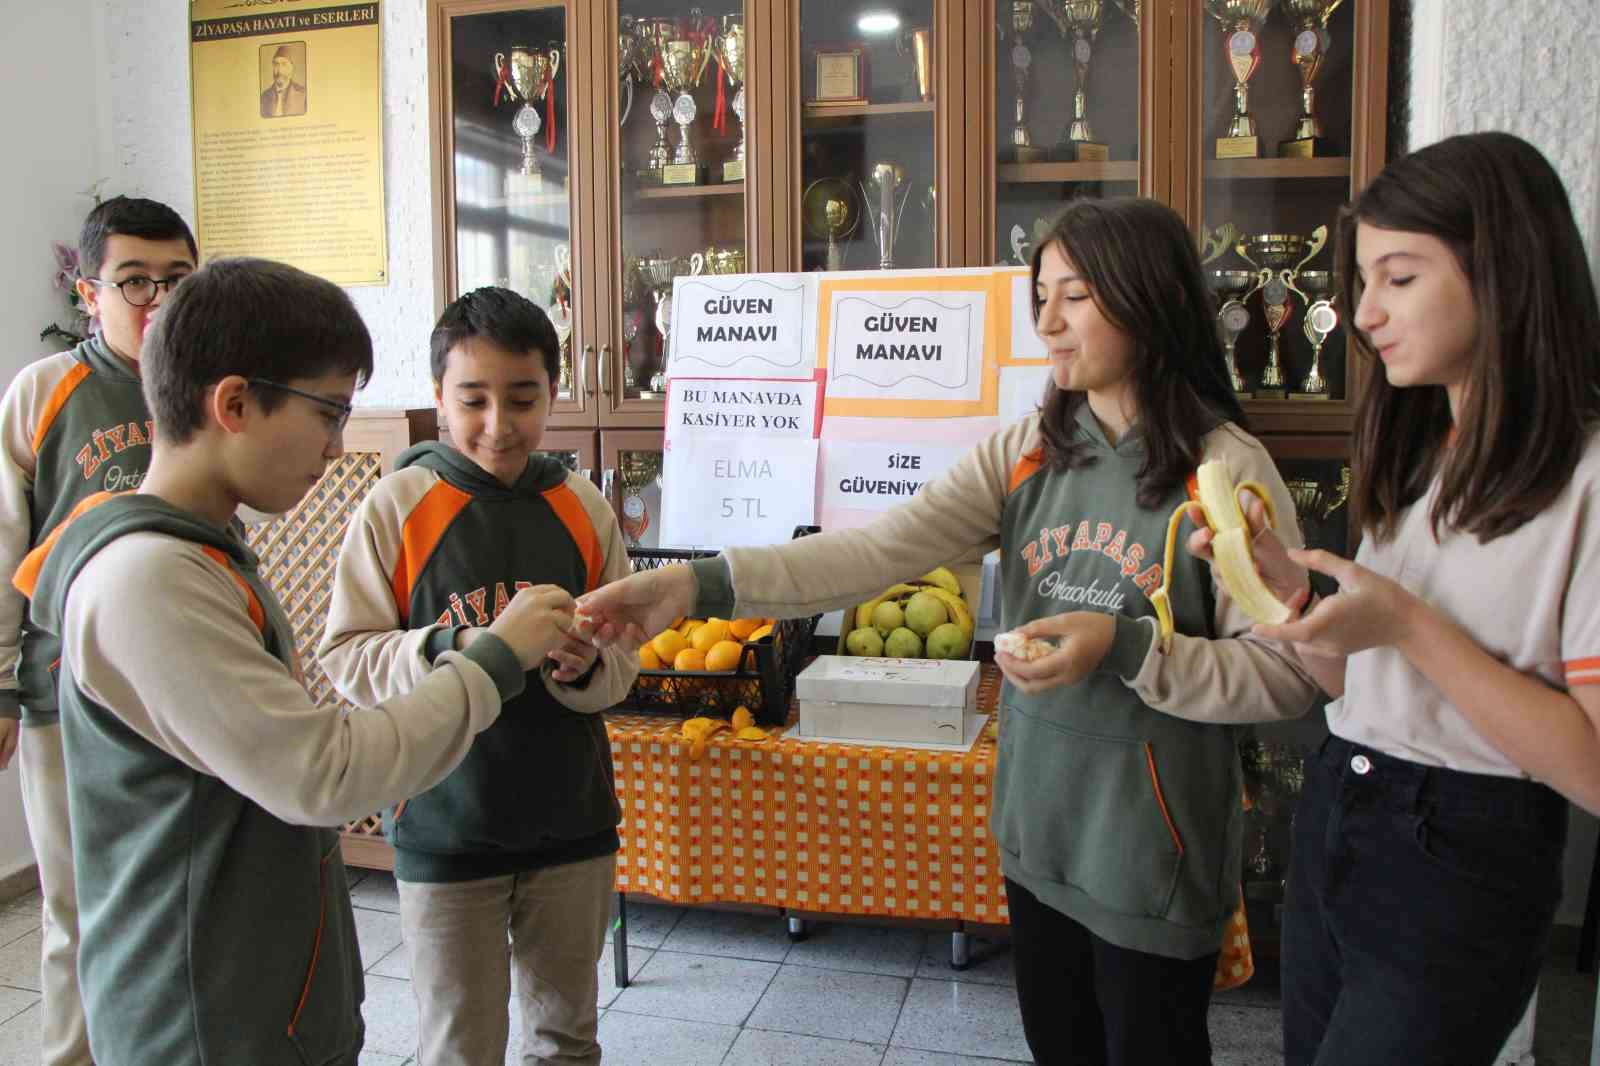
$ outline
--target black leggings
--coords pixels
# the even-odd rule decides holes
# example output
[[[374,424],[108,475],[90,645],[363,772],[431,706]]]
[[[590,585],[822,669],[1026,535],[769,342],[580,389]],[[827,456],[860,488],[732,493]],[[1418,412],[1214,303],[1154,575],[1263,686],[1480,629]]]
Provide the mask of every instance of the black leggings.
[[[1020,885],[1006,880],[1019,1003],[1027,1042],[1039,1066],[1209,1066],[1212,1060],[1206,1019],[1219,951],[1191,960],[1171,958],[1118,947],[1100,938],[1068,916],[1044,904]]]

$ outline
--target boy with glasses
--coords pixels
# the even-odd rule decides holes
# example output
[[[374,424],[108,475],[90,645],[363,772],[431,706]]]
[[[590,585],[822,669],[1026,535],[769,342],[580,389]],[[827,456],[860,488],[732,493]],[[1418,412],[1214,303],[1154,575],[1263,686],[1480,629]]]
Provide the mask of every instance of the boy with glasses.
[[[229,526],[238,507],[278,514],[295,506],[342,453],[341,427],[353,392],[373,371],[371,338],[343,289],[284,264],[225,258],[203,268],[173,296],[146,340],[144,388],[157,424],[149,470],[139,491],[93,499],[17,569],[37,624],[64,639],[59,689],[82,930],[79,969],[94,1060],[99,1066],[245,1064],[252,1066],[356,1066],[363,1041],[361,961],[337,831],[330,827],[428,789],[449,774],[526,684],[524,673],[569,639],[573,598],[550,584],[521,590],[464,654],[443,653],[410,692],[357,715],[314,703],[300,683],[292,629],[251,553]]]
[[[77,291],[98,325],[92,336],[72,350],[37,361],[17,374],[0,402],[0,572],[8,574],[86,498],[98,492],[131,490],[140,486],[150,459],[153,427],[140,386],[139,363],[146,331],[173,288],[197,268],[197,244],[188,226],[170,207],[152,200],[117,197],[98,204],[86,218],[80,234]],[[26,622],[27,600],[7,582],[0,591],[0,769],[19,751],[25,816],[36,856],[43,899],[42,1001],[42,1061],[45,1066],[75,1066],[91,1062],[76,974],[78,925],[56,688],[60,643]]]

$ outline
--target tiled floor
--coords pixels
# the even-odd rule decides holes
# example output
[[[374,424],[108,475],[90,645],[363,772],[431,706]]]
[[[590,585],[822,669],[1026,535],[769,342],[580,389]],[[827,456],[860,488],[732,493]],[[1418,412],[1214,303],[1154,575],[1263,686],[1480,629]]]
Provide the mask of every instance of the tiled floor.
[[[949,935],[853,925],[811,925],[807,940],[791,944],[780,918],[634,904],[629,908],[630,988],[615,989],[609,949],[600,964],[601,1041],[607,1066],[991,1066],[1028,1060],[1015,999],[1007,946],[975,941],[972,966],[958,973],[948,966]],[[352,871],[352,895],[367,973],[367,1043],[361,1066],[408,1066],[415,1049],[416,1020],[392,877]],[[38,1061],[38,896],[34,894],[0,907],[0,1066],[31,1066]],[[1215,1066],[1265,1066],[1282,1062],[1276,974],[1263,971],[1246,988],[1217,996],[1210,1014]],[[1572,975],[1572,936],[1560,936],[1541,994],[1538,1066],[1587,1066],[1595,978]],[[520,1037],[515,1013],[507,1064],[520,1063]]]

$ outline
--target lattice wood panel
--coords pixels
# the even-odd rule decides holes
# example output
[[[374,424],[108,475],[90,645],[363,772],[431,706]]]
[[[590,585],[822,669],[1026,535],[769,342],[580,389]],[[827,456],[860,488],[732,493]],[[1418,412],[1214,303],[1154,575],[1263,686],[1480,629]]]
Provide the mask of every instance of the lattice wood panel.
[[[264,576],[283,606],[293,628],[299,660],[308,692],[320,705],[350,708],[334,689],[317,660],[315,652],[323,634],[338,557],[349,521],[364,497],[382,474],[382,454],[374,451],[348,452],[330,466],[324,476],[297,507],[273,522],[248,528],[247,541],[260,558]],[[377,815],[347,824],[344,832],[362,836],[382,836]]]

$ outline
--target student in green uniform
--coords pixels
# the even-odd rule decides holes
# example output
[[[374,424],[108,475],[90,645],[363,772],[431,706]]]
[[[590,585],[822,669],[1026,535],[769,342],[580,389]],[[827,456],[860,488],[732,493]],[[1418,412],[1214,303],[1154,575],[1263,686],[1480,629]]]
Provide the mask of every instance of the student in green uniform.
[[[145,330],[173,288],[197,268],[198,253],[190,228],[169,206],[151,200],[117,197],[98,204],[87,216],[80,232],[78,293],[97,325],[93,335],[73,349],[29,364],[9,385],[0,406],[0,571],[8,574],[85,498],[97,492],[137,489],[149,464],[152,424],[140,386],[139,365]],[[78,926],[55,684],[59,643],[26,622],[27,600],[7,582],[0,591],[0,769],[18,748],[24,809],[38,867],[43,905],[41,1060],[44,1066],[88,1066],[90,1056],[76,974]]]
[[[767,548],[731,548],[711,559],[636,575],[580,600],[598,625],[597,639],[643,639],[681,614],[787,617],[849,605],[938,564],[1002,550],[1004,626],[1061,642],[1058,652],[1031,662],[997,655],[1006,676],[991,829],[1005,871],[1020,1007],[1029,1045],[1039,1063],[1188,1066],[1210,1062],[1207,1009],[1225,928],[1240,901],[1242,810],[1237,724],[1293,716],[1310,709],[1315,686],[1278,645],[1250,637],[1251,622],[1197,558],[1178,552],[1170,593],[1177,635],[1164,649],[1150,597],[1161,585],[1168,517],[1186,497],[1186,482],[1202,461],[1226,459],[1235,478],[1266,485],[1288,540],[1297,540],[1292,503],[1266,450],[1241,428],[1243,413],[1229,385],[1197,253],[1179,216],[1154,201],[1128,198],[1074,202],[1041,242],[1032,262],[1037,329],[1050,353],[1052,380],[1040,411],[996,433],[901,506],[868,525]],[[1094,593],[1102,609],[1062,611]]]
[[[100,1066],[197,1066],[222,1062],[274,1066],[355,1063],[362,1043],[362,971],[337,833],[329,828],[429,787],[449,773],[524,684],[524,671],[565,640],[573,606],[569,593],[547,586],[522,591],[465,653],[445,652],[411,692],[359,716],[313,702],[300,682],[290,625],[230,522],[240,505],[275,514],[293,508],[339,455],[352,392],[372,369],[372,346],[366,329],[343,289],[282,264],[231,258],[202,268],[168,299],[144,346],[143,385],[157,425],[149,468],[138,492],[95,496],[23,561],[14,581],[31,600],[32,624],[62,640],[58,686],[81,931],[79,974],[93,1060]]]
[[[544,1064],[597,1063],[597,966],[610,913],[618,835],[610,746],[601,712],[623,699],[637,673],[636,655],[575,640],[557,649],[449,777],[384,813],[385,831],[395,850],[402,924],[420,1016],[418,1061],[424,1066],[487,1065],[505,1061],[513,969],[524,1038],[523,1061]],[[356,704],[369,705],[411,690],[445,650],[469,646],[521,586],[545,582],[578,595],[630,572],[623,536],[605,498],[589,481],[537,450],[559,376],[557,335],[544,312],[522,296],[498,287],[466,293],[444,310],[430,338],[434,392],[447,441],[423,443],[400,455],[395,472],[381,479],[352,521],[337,568],[320,660],[335,686]]]

